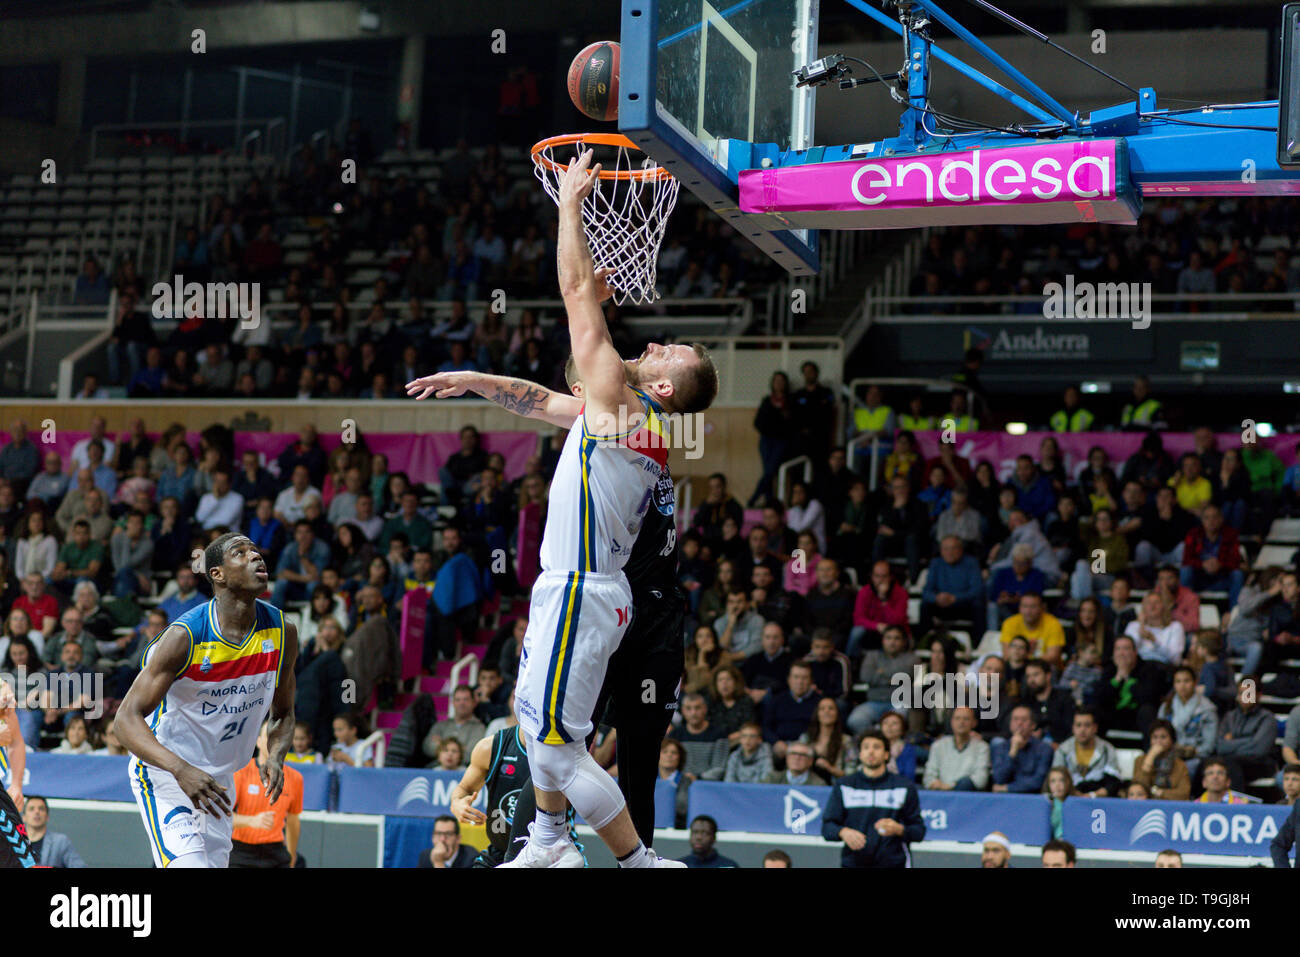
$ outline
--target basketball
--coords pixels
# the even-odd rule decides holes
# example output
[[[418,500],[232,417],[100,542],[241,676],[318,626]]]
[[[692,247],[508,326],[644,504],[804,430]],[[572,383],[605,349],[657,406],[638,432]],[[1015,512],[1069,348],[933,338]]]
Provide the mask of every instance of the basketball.
[[[614,121],[618,115],[618,101],[620,54],[619,44],[611,41],[601,41],[589,45],[574,58],[568,71],[567,86],[571,100],[577,109],[591,119],[602,121]]]

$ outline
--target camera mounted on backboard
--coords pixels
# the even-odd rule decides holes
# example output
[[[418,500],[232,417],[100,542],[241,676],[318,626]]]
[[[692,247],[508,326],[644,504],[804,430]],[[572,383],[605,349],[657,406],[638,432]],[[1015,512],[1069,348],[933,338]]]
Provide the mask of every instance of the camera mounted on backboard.
[[[797,88],[808,86],[821,87],[846,75],[849,71],[844,65],[845,55],[837,54],[832,54],[804,66],[792,72]]]

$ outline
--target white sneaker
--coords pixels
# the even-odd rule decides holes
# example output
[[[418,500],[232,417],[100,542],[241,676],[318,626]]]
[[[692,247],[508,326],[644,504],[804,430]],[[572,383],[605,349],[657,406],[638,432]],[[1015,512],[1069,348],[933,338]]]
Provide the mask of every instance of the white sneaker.
[[[662,858],[655,855],[652,867],[659,868],[680,868],[684,869],[688,867],[684,862]]]
[[[497,866],[503,868],[586,868],[586,859],[571,840],[566,839],[554,845],[546,846],[539,845],[529,838],[516,858]]]

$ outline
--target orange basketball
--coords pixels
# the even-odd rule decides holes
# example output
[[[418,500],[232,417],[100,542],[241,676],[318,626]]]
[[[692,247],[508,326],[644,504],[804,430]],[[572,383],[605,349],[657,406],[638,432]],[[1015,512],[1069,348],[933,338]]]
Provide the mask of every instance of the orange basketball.
[[[611,41],[601,41],[589,45],[574,58],[568,72],[567,87],[571,100],[577,109],[591,119],[602,121],[614,121],[618,115],[618,95],[620,52],[619,44]]]

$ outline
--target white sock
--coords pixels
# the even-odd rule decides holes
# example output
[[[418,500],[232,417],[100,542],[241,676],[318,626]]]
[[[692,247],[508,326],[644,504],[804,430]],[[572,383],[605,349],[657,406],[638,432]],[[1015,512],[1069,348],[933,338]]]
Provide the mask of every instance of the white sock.
[[[567,815],[565,811],[555,812],[550,812],[538,807],[536,811],[535,821],[530,831],[530,839],[540,846],[553,846],[566,838],[567,834],[566,819]]]
[[[654,866],[654,856],[644,844],[638,841],[636,848],[623,857],[618,859],[619,868],[648,868]]]

